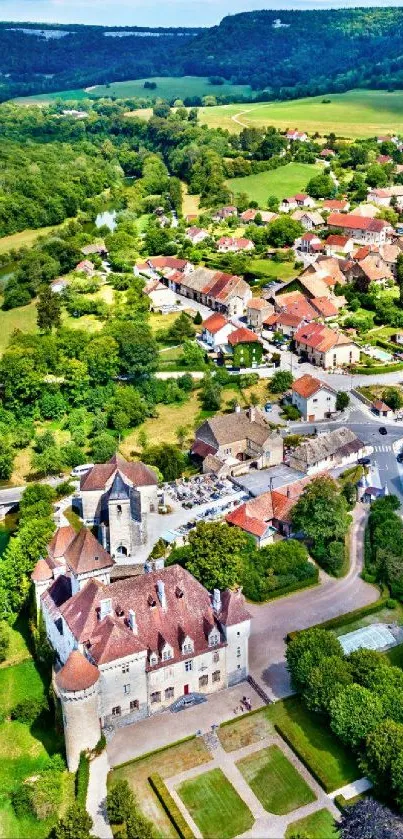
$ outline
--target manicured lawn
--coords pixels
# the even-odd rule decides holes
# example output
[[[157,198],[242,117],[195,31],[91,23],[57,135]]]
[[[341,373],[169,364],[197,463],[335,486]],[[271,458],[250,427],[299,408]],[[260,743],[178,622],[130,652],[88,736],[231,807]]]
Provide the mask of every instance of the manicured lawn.
[[[199,109],[199,121],[214,128],[220,126],[234,132],[239,132],[243,125],[256,127],[272,125],[281,130],[293,127],[312,133],[318,131],[322,136],[334,131],[338,136],[351,137],[371,137],[380,134],[392,134],[402,120],[403,110],[403,91],[390,92],[371,90],[351,90],[342,94],[334,94],[273,103],[259,103],[235,104]],[[332,100],[327,104],[323,103],[323,98]],[[237,117],[242,124],[236,122],[233,117]]]
[[[246,193],[250,200],[256,200],[262,208],[267,206],[268,197],[272,195],[280,199],[292,195],[305,188],[309,180],[320,172],[323,167],[301,163],[290,163],[275,170],[237,178],[229,179],[226,183],[233,194]]]
[[[385,654],[391,665],[399,667],[403,669],[403,644],[401,644],[391,649]]]
[[[316,796],[278,746],[274,745],[238,761],[236,765],[258,799],[266,810],[277,815],[284,815],[315,800]]]
[[[195,779],[184,782],[178,789],[178,793],[205,839],[231,839],[251,828],[254,822],[253,816],[246,805],[220,769],[215,769],[201,775]]]
[[[6,311],[0,309],[0,354],[2,354],[8,345],[10,338],[14,330],[18,329],[24,332],[37,332],[37,311],[35,303],[32,302],[26,306],[20,307]]]
[[[283,701],[277,702],[270,706],[266,712],[271,720],[298,756],[322,785],[326,792],[330,792],[355,780],[361,776],[360,771],[353,756],[332,733],[326,720],[308,711],[299,697],[293,696]]]
[[[225,751],[229,752],[234,751],[259,741],[275,733],[274,724],[270,721],[266,709],[260,711],[255,713],[245,715],[239,719],[221,725],[217,732],[220,741]]]
[[[108,786],[119,780],[127,780],[138,800],[145,815],[152,820],[158,831],[158,836],[178,838],[170,820],[161,806],[148,781],[149,776],[158,772],[164,780],[181,772],[211,761],[211,755],[201,738],[195,738],[123,765],[112,770],[108,777]]]
[[[0,713],[6,714],[10,712],[13,707],[26,697],[41,697],[44,693],[44,688],[42,680],[37,670],[33,661],[24,661],[17,665],[3,668],[0,669]]]
[[[296,836],[306,837],[306,839],[337,839],[339,834],[333,818],[330,812],[326,809],[321,809],[304,818],[291,823],[288,827],[285,834],[285,839],[292,839]]]

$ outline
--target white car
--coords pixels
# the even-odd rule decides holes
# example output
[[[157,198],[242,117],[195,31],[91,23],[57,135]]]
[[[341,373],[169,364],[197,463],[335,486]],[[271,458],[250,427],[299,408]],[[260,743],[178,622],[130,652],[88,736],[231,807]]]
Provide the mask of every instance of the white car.
[[[76,467],[72,469],[71,476],[74,477],[79,478],[85,474],[93,468],[95,464],[91,463],[86,463],[88,464],[83,464]]]

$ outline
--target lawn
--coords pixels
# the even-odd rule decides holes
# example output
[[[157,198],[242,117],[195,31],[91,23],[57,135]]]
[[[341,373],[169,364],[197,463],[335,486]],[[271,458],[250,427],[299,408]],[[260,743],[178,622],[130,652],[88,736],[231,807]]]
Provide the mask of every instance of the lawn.
[[[141,809],[147,817],[151,819],[157,828],[159,836],[178,838],[170,820],[162,808],[149,783],[148,778],[154,773],[159,773],[164,780],[188,769],[210,762],[211,756],[202,739],[194,738],[130,762],[114,769],[108,776],[108,785],[118,780],[127,780],[141,805]]]
[[[403,604],[398,604],[394,609],[385,606],[375,613],[370,614],[354,622],[339,626],[333,630],[337,636],[343,635],[347,633],[352,632],[363,627],[369,626],[374,623],[386,623],[384,624],[397,623],[403,626]]]
[[[26,617],[21,615],[13,626],[8,626],[9,643],[6,661],[0,664],[0,669],[4,670],[11,665],[14,665],[31,658],[31,654],[29,646],[29,632],[28,621]]]
[[[10,338],[14,330],[18,329],[24,332],[37,332],[37,312],[35,303],[32,302],[26,306],[20,307],[6,311],[0,309],[0,354],[2,354],[8,345]]]
[[[229,179],[226,183],[233,194],[246,193],[250,199],[258,202],[259,206],[263,208],[267,206],[268,196],[275,196],[280,200],[285,197],[290,196],[304,189],[310,179],[319,173],[322,167],[301,163],[290,163],[277,169],[248,176]]]
[[[13,234],[6,236],[0,238],[0,254],[6,253],[13,249],[18,249],[22,247],[30,247],[39,237],[47,234],[55,228],[55,226],[50,226],[34,229],[29,229]]]
[[[240,835],[253,826],[254,819],[251,813],[236,791],[220,769],[215,769],[199,776],[195,779],[184,782],[177,791],[189,812],[205,839],[232,839],[232,837]]]
[[[323,137],[333,131],[339,136],[350,138],[375,136],[379,134],[394,134],[403,117],[403,91],[392,92],[371,90],[352,90],[345,93],[299,99],[282,102],[230,105],[202,108],[199,112],[199,121],[211,127],[221,127],[237,133],[245,126],[255,127],[272,125],[281,130],[295,127],[310,133],[319,132]],[[327,104],[323,103],[324,98],[332,100]]]
[[[287,828],[285,835],[285,839],[293,839],[294,836],[306,837],[306,839],[337,839],[339,834],[333,818],[330,812],[326,809],[321,809],[304,818],[298,820],[290,824]]]
[[[169,100],[196,96],[217,95],[223,96],[230,95],[242,97],[251,95],[252,91],[250,85],[233,85],[229,82],[216,86],[210,84],[207,77],[183,76],[185,77],[150,77],[146,79],[129,80],[121,82],[113,82],[103,85],[97,85],[81,90],[69,90],[46,94],[39,94],[29,97],[19,98],[15,101],[23,103],[53,101],[60,98],[66,101],[77,99],[83,99],[91,97],[143,98],[154,99],[161,98]],[[155,90],[144,89],[145,81],[156,82]]]
[[[257,275],[263,275],[258,285],[261,286],[272,280],[277,280],[286,282],[296,277],[298,272],[294,266],[294,262],[290,261],[284,262],[279,262],[269,259],[260,258],[251,260],[248,266],[248,272],[252,274],[256,272]]]
[[[237,762],[237,766],[246,781],[262,805],[267,811],[277,815],[284,815],[298,808],[314,801],[316,797],[314,793],[276,744],[248,756]]]
[[[356,780],[361,775],[353,756],[331,732],[327,722],[319,716],[309,712],[299,697],[293,696],[283,701],[277,702],[270,706],[267,711],[269,717],[297,755],[321,784],[327,793]]]
[[[0,713],[4,714],[8,714],[15,705],[28,696],[31,697],[39,697],[43,695],[44,691],[44,686],[38,671],[34,663],[31,659],[30,661],[24,661],[14,666],[6,667],[0,669]]]

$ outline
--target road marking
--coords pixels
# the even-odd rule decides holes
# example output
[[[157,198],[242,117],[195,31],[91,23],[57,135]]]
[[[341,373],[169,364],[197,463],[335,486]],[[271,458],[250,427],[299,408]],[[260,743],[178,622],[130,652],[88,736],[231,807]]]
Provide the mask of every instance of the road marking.
[[[387,452],[392,451],[392,446],[390,445],[377,445],[373,447],[375,453],[376,452]]]

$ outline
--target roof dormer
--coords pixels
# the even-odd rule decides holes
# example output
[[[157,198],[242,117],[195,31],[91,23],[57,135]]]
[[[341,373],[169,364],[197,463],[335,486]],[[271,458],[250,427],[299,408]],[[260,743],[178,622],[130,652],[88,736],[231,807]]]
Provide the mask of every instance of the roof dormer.
[[[189,635],[186,635],[182,642],[181,650],[183,655],[188,655],[193,653],[194,651],[194,643],[192,637],[191,639]]]
[[[150,666],[155,666],[157,663],[158,665],[158,656],[156,652],[154,651],[153,650],[150,654],[149,659]]]

